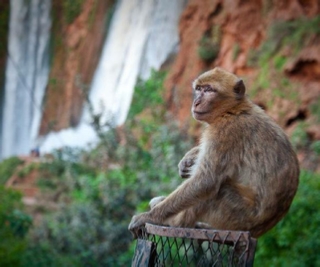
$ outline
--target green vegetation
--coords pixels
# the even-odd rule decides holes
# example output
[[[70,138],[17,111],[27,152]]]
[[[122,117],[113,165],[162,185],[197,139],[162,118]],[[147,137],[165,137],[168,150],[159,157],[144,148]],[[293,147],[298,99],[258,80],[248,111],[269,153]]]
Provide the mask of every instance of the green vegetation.
[[[17,173],[20,178],[26,177],[28,175],[34,170],[38,168],[38,164],[34,163],[30,163],[32,164],[28,164],[20,169],[19,169],[18,173]]]
[[[271,10],[273,6],[274,5],[272,1],[270,1],[266,0],[268,1],[263,1],[262,11],[262,15],[265,17],[268,15]]]
[[[320,233],[318,230],[320,223],[320,211],[319,207],[320,199],[320,175],[305,171],[302,171],[300,177],[300,183],[298,191],[289,212],[286,217],[269,232],[263,236],[258,241],[258,249],[256,253],[255,262],[255,266],[288,266],[292,267],[296,266],[303,267],[307,267],[320,266],[320,255],[318,252],[320,245]]]
[[[63,12],[67,23],[70,24],[74,21],[76,17],[80,14],[82,10],[82,6],[84,2],[84,0],[65,0],[61,3],[63,3]]]
[[[90,12],[88,19],[88,24],[90,29],[91,29],[94,22],[96,18],[96,13],[98,5],[98,0],[95,0],[93,6],[93,7]]]
[[[268,106],[272,104],[276,98],[288,99],[298,104],[300,101],[298,93],[296,89],[297,85],[292,83],[284,74],[284,67],[287,61],[287,57],[281,56],[281,52],[270,58],[266,62],[262,62],[258,65],[260,66],[260,71],[253,84],[253,87],[249,94],[253,97],[256,96],[258,93],[267,90],[271,91],[271,96],[269,97],[269,101]]]
[[[199,57],[204,61],[206,62],[210,62],[216,59],[219,53],[220,49],[220,44],[221,36],[220,29],[219,25],[212,27],[211,31],[206,33],[202,38],[199,43],[198,52]]]
[[[272,58],[280,57],[283,58],[281,61],[285,61],[285,57],[281,53],[283,48],[287,47],[289,53],[286,57],[294,55],[305,45],[309,43],[312,39],[316,35],[320,34],[320,30],[319,26],[320,20],[320,16],[309,19],[310,18],[303,18],[291,21],[280,21],[273,24],[270,28],[268,32],[268,38],[261,46],[257,51],[252,51],[249,60],[250,65],[258,66],[262,66],[269,63]],[[284,65],[285,64],[281,64],[281,71]],[[275,64],[279,67],[279,63]],[[280,60],[278,58],[276,61]]]
[[[258,67],[260,71],[257,76],[250,91],[251,97],[267,97],[266,108],[272,108],[277,99],[289,100],[292,104],[297,106],[301,104],[301,99],[299,95],[298,83],[293,83],[286,74],[285,69],[287,63],[290,58],[295,58],[300,50],[307,45],[311,44],[315,38],[319,38],[320,32],[319,24],[320,22],[320,16],[312,18],[302,18],[291,21],[279,21],[275,23],[270,27],[266,41],[256,50],[250,52],[248,64],[254,67]],[[317,146],[312,143],[306,131],[307,127],[306,123],[299,123],[296,127],[291,137],[291,141],[296,149],[305,149],[309,151],[317,151]],[[319,99],[315,99],[314,103],[310,107],[310,112],[315,123],[320,122],[320,108]],[[279,115],[283,116],[289,111],[285,108],[279,111]]]
[[[201,40],[199,44],[198,53],[200,58],[205,61],[208,62],[210,62],[214,60],[218,55],[220,47],[219,45],[214,43],[209,37],[205,36],[201,39]]]
[[[313,114],[315,118],[318,123],[320,122],[320,98],[319,98],[311,105],[310,110],[312,114]]]
[[[4,185],[7,181],[14,173],[16,171],[17,167],[23,163],[23,161],[17,157],[10,157],[10,158],[3,160],[0,164],[0,185]]]
[[[233,61],[235,61],[239,55],[239,54],[241,50],[241,48],[237,42],[233,47],[232,56]]]
[[[154,196],[166,194],[174,189],[181,181],[177,174],[177,166],[178,162],[185,152],[192,146],[192,142],[187,135],[181,133],[177,125],[165,116],[165,106],[161,95],[163,91],[162,85],[166,73],[153,72],[150,79],[144,82],[139,81],[135,91],[128,121],[121,130],[110,130],[106,132],[100,132],[101,144],[90,151],[82,151],[68,148],[55,152],[53,161],[44,163],[38,169],[42,177],[39,181],[39,185],[47,198],[63,208],[48,213],[40,225],[32,229],[27,248],[23,254],[21,266],[129,266],[133,255],[133,246],[131,234],[127,229],[129,221],[134,213],[148,210],[148,202]],[[123,139],[126,145],[120,144]]]
[[[4,187],[0,185],[0,252],[0,266],[20,266],[22,258],[21,257],[25,250],[27,245],[26,239],[26,235],[32,223],[31,217],[21,211],[21,196],[19,193],[9,189],[5,189]]]
[[[311,42],[314,37],[320,34],[319,26],[320,20],[320,15],[311,19],[306,18],[290,21],[280,21],[273,24],[269,30],[267,40],[256,50],[251,50],[248,61],[248,66],[259,67],[261,70],[255,82],[251,91],[251,95],[254,96],[259,92],[265,90],[271,90],[273,98],[277,97],[282,98],[288,98],[296,103],[299,100],[296,88],[284,75],[284,69],[287,62],[288,58],[295,56],[301,48]],[[274,99],[270,99],[270,102],[274,102]],[[273,84],[270,84],[271,80]]]
[[[7,266],[29,267],[84,266],[130,266],[134,247],[131,235],[127,229],[128,224],[133,214],[147,210],[149,200],[154,196],[166,194],[182,182],[177,173],[177,165],[182,156],[193,144],[193,140],[181,131],[165,111],[165,105],[162,96],[165,73],[153,72],[149,80],[138,82],[127,122],[122,128],[103,131],[103,127],[99,124],[101,143],[90,151],[66,148],[55,152],[52,160],[41,163],[37,170],[41,176],[39,185],[47,200],[55,204],[58,208],[45,210],[43,221],[29,231],[28,240],[24,238],[31,224],[30,218],[20,211],[11,207],[6,209],[12,211],[6,218],[5,225],[11,229],[13,242],[6,237],[0,240],[0,247],[12,242],[12,252],[6,252],[10,257],[0,259],[5,259]],[[320,222],[319,198],[320,194],[320,175],[302,171],[298,193],[288,214],[276,227],[259,239],[255,262],[256,266],[316,266],[320,264],[320,258],[317,252],[320,238],[317,228]],[[297,148],[309,141],[305,135],[305,124],[300,124],[293,136],[293,143]],[[312,147],[315,153],[320,153],[319,142],[313,142]],[[0,189],[0,202],[3,195]],[[2,209],[0,210],[0,224],[1,220]],[[281,59],[277,64],[281,65]],[[93,123],[99,123],[98,119]]]
[[[275,70],[282,71],[283,69],[283,68],[287,61],[287,58],[281,55],[276,55],[278,56],[275,56],[273,60],[274,66],[277,69]]]
[[[320,156],[320,141],[316,141],[311,144],[311,148],[316,155]]]
[[[165,72],[158,72],[152,71],[150,80],[144,81],[139,80],[136,86],[135,91],[132,102],[134,103],[130,109],[128,117],[129,120],[134,119],[135,116],[146,110],[150,110],[154,119],[158,119],[163,120],[163,108],[164,102],[162,94],[164,90],[163,85],[163,81],[166,74]]]
[[[306,124],[302,122],[298,124],[291,136],[291,140],[290,140],[294,148],[297,149],[305,148],[308,144],[309,140],[308,136],[306,132]]]

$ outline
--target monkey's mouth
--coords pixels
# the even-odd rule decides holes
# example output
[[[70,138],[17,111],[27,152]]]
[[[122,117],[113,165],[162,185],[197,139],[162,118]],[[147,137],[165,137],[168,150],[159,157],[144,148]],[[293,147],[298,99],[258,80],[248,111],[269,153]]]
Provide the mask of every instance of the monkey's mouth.
[[[193,111],[194,114],[199,115],[204,115],[208,113],[206,110],[205,112],[199,111]]]

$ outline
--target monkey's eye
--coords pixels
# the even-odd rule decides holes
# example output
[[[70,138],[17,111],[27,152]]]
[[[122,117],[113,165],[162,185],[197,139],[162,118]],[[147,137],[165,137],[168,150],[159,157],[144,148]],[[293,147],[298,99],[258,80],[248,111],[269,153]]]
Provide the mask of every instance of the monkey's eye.
[[[201,87],[200,86],[196,86],[195,90],[198,91],[202,90],[201,89]]]
[[[212,86],[207,85],[206,87],[205,85],[204,91],[207,92],[217,92],[217,90],[216,89],[211,87]]]

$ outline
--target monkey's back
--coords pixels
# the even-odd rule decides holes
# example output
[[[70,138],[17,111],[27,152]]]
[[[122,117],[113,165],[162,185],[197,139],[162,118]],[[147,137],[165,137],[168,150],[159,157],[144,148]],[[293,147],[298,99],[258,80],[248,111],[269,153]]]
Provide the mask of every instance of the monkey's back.
[[[224,199],[221,203],[219,208],[225,210],[218,216],[226,216],[230,218],[230,226],[238,224],[237,218],[244,223],[242,229],[237,230],[250,230],[254,236],[259,236],[275,225],[285,214],[289,208],[298,187],[299,167],[296,155],[286,135],[280,127],[258,107],[250,102],[243,111],[235,114],[229,113],[216,122],[223,125],[218,126],[219,132],[214,130],[214,125],[209,134],[213,136],[214,142],[208,152],[214,160],[219,159],[215,164],[216,168],[215,175],[223,175],[223,181],[217,198]]]

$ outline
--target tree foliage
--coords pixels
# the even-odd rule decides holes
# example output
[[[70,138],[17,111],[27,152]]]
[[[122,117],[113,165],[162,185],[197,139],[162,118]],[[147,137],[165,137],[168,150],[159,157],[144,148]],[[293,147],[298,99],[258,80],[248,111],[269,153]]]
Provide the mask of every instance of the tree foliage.
[[[26,247],[26,242],[25,237],[30,227],[32,222],[31,217],[24,213],[21,209],[22,208],[21,201],[21,195],[17,192],[13,190],[4,188],[3,186],[0,186],[0,253],[0,266],[19,266],[21,261],[21,255],[24,251]]]
[[[129,266],[132,258],[132,236],[127,229],[130,220],[134,213],[144,211],[148,208],[148,202],[152,197],[170,192],[181,181],[177,173],[177,165],[180,158],[191,146],[192,140],[186,135],[180,132],[178,125],[165,118],[164,105],[161,94],[162,90],[162,84],[165,74],[153,72],[151,79],[139,82],[136,89],[129,120],[121,129],[121,134],[116,128],[100,133],[101,143],[95,148],[90,151],[83,151],[66,148],[55,153],[54,160],[42,164],[40,168],[41,178],[39,184],[44,191],[59,203],[62,208],[57,211],[47,215],[41,224],[34,229],[27,252],[24,257],[25,266]],[[144,116],[151,112],[153,116]],[[106,162],[101,162],[102,155]]]
[[[296,266],[303,267],[320,266],[320,255],[318,252],[320,245],[320,233],[318,230],[320,223],[320,175],[305,171],[301,172],[299,189],[287,216],[269,232],[258,240],[258,248],[255,261],[257,266]]]

